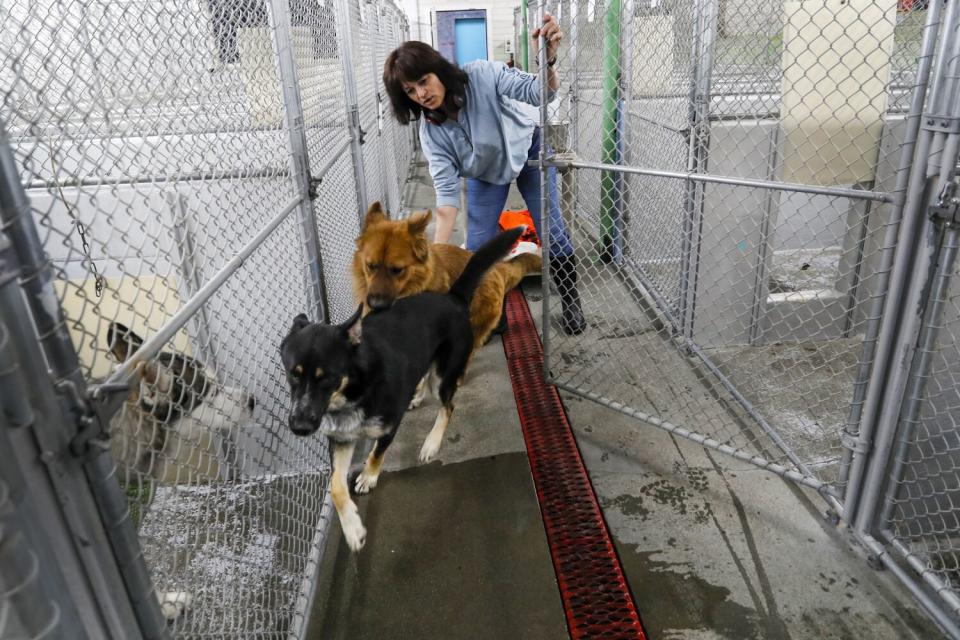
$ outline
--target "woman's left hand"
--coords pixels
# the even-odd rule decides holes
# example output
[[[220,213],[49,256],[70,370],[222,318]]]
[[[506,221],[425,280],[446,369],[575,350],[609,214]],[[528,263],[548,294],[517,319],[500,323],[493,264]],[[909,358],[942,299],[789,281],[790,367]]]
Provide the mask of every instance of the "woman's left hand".
[[[560,27],[552,15],[545,13],[543,17],[543,26],[533,31],[531,37],[535,40],[541,36],[543,36],[547,44],[547,57],[548,61],[554,59],[556,55],[558,46],[563,36]]]

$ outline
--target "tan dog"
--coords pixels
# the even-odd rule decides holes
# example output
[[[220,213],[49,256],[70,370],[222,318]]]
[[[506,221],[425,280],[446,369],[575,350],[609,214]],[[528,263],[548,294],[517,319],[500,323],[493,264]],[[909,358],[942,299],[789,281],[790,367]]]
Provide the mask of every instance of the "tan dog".
[[[387,308],[397,299],[427,291],[445,293],[463,270],[471,255],[469,251],[450,244],[432,244],[427,239],[426,228],[431,218],[431,211],[416,214],[405,220],[390,221],[377,201],[368,210],[354,256],[352,268],[356,298],[363,303],[366,311]],[[474,350],[485,344],[500,320],[505,295],[528,274],[541,271],[541,257],[534,254],[522,254],[510,260],[498,263],[486,273],[471,302],[470,321],[474,337]]]

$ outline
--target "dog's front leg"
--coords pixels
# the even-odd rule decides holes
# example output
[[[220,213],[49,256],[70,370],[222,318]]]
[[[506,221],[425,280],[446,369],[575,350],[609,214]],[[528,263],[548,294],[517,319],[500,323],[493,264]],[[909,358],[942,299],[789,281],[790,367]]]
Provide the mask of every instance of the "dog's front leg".
[[[440,410],[438,414],[433,427],[429,433],[422,446],[419,457],[421,462],[429,462],[435,457],[439,450],[453,410],[452,404],[445,404]]]
[[[351,443],[341,443],[330,441],[332,464],[331,491],[333,502],[338,514],[344,536],[351,550],[357,552],[364,546],[366,531],[359,516],[357,507],[350,497],[347,479],[349,469],[355,445]]]

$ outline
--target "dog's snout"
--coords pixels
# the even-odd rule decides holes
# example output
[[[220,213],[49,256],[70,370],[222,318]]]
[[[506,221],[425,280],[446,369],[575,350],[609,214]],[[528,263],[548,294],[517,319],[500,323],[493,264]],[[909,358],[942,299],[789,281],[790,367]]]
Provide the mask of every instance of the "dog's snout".
[[[255,411],[256,405],[256,398],[252,395],[248,395],[246,405],[251,415]]]
[[[370,308],[374,310],[381,310],[389,308],[393,301],[390,297],[380,294],[370,294],[367,298],[367,303]]]
[[[291,430],[295,435],[304,436],[312,434],[319,426],[320,418],[313,412],[307,412],[290,415],[289,424]]]

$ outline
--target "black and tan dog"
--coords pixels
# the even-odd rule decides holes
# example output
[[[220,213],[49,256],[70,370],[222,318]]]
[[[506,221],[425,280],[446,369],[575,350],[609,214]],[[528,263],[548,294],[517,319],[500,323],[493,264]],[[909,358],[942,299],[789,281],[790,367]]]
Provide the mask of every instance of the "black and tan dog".
[[[397,300],[387,309],[362,316],[362,307],[342,325],[311,324],[305,315],[298,315],[281,345],[281,358],[291,388],[292,404],[288,425],[296,435],[307,436],[319,430],[330,439],[332,462],[331,492],[347,544],[354,551],[361,550],[367,534],[349,494],[347,474],[356,442],[361,439],[376,439],[376,444],[355,484],[357,493],[367,493],[376,486],[385,454],[421,379],[431,370],[439,381],[438,395],[443,405],[420,451],[420,461],[430,461],[438,452],[453,409],[453,398],[474,346],[470,318],[470,302],[485,272],[505,255],[524,229],[516,228],[496,236],[477,251],[446,294],[426,292]]]

